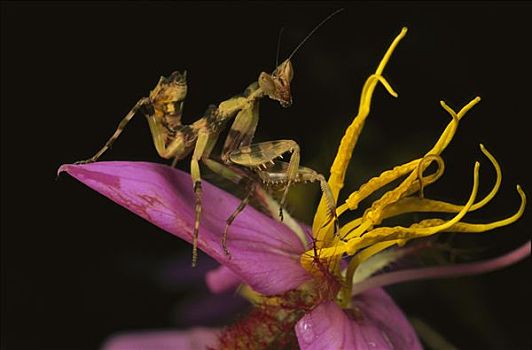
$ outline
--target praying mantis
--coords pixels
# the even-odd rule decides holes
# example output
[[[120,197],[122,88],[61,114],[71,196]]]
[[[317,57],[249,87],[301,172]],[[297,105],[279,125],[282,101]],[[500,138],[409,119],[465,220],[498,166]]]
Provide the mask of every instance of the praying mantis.
[[[304,42],[322,25],[341,10],[337,10],[317,25],[286,59],[271,73],[261,72],[257,80],[248,86],[242,94],[228,99],[216,105],[210,105],[201,118],[189,125],[182,125],[181,120],[184,102],[187,94],[186,71],[182,73],[175,71],[167,77],[162,77],[148,96],[140,99],[121,121],[113,134],[99,151],[89,159],[77,162],[77,164],[95,162],[107,151],[120,135],[125,127],[138,112],[142,112],[146,117],[157,153],[164,159],[173,159],[172,166],[191,153],[190,169],[195,197],[195,217],[193,229],[193,246],[192,267],[197,264],[197,248],[202,207],[202,194],[200,161],[214,172],[237,183],[244,180],[252,184],[248,193],[234,213],[227,219],[222,244],[225,254],[230,256],[227,247],[228,227],[248,202],[257,182],[283,188],[283,194],[280,202],[279,213],[281,220],[288,190],[294,183],[319,181],[321,189],[327,199],[328,209],[332,219],[336,220],[336,208],[332,194],[323,176],[311,169],[300,166],[300,146],[294,141],[289,139],[252,143],[259,119],[259,101],[265,97],[278,102],[284,107],[288,107],[292,104],[291,83],[294,74],[291,59]],[[234,119],[230,128],[219,160],[212,159],[211,154],[221,133],[231,119]],[[286,153],[291,153],[288,163],[276,160]],[[239,167],[246,170],[237,170]]]

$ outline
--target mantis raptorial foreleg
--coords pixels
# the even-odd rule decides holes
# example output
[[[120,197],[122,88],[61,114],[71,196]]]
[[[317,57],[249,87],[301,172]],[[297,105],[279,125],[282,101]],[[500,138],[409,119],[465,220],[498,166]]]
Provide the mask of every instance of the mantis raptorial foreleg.
[[[229,156],[230,162],[247,167],[260,169],[261,167],[265,167],[265,164],[271,163],[285,153],[292,152],[286,173],[287,174],[286,185],[280,204],[280,217],[283,218],[282,211],[285,203],[288,190],[297,175],[300,159],[300,149],[298,144],[292,140],[277,140],[253,144],[242,147],[230,153]]]
[[[289,165],[286,170],[287,174],[287,180],[283,195],[281,200],[279,212],[281,219],[283,218],[283,208],[285,204],[288,191],[296,176],[298,170],[300,158],[299,146],[293,140],[284,140],[267,142],[251,145],[258,121],[258,102],[254,102],[249,108],[241,110],[235,119],[232,125],[224,145],[224,149],[222,155],[222,159],[226,164],[235,163],[250,168],[256,168],[258,171],[267,164],[272,164],[275,158],[279,157],[286,152],[292,152]],[[245,91],[250,94],[257,86],[252,85]]]
[[[262,207],[273,216],[278,212],[278,207],[272,204],[276,203],[266,192],[261,185],[261,181],[251,169],[241,168],[234,165],[226,165],[211,159],[202,159],[203,163],[211,170],[215,173],[239,186],[245,188],[245,195],[238,206],[227,219],[222,238],[222,246],[225,253],[229,258],[231,256],[227,246],[229,228],[238,215],[242,212],[249,202],[252,197],[257,200]]]
[[[253,103],[250,103],[247,108],[242,109],[236,116],[232,124],[227,137],[224,143],[222,154],[222,159],[226,164],[230,163],[229,156],[230,153],[241,147],[250,145],[254,136],[257,126],[259,118],[259,102],[258,100]],[[257,83],[253,83],[244,91],[244,96],[247,96],[257,89]]]
[[[225,165],[214,160],[210,159],[203,159],[204,164],[211,170],[222,177],[240,186],[246,188],[246,193],[244,198],[239,205],[227,220],[222,240],[222,244],[225,254],[230,255],[227,247],[228,231],[230,226],[237,216],[245,207],[249,202],[251,198],[257,199],[262,206],[273,216],[275,216],[280,207],[266,192],[263,186],[278,188],[285,188],[288,181],[288,174],[287,170],[289,166],[288,162],[277,161],[266,170],[255,170],[234,165]],[[327,204],[331,220],[334,220],[337,226],[336,208],[333,195],[324,176],[309,168],[300,166],[293,183],[310,182],[319,182],[321,190],[325,197]],[[293,225],[293,220],[288,216],[289,222],[285,222],[292,230],[297,230],[297,227]]]

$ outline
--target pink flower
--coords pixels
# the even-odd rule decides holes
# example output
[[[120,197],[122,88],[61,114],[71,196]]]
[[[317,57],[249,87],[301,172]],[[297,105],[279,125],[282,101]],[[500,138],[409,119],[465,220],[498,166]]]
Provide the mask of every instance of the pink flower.
[[[226,219],[239,204],[238,199],[205,181],[204,188],[204,206],[198,247],[221,263],[221,267],[207,274],[207,283],[213,292],[221,292],[243,283],[261,295],[265,304],[246,319],[226,331],[200,329],[119,335],[109,339],[104,350],[167,349],[201,349],[218,346],[228,348],[238,343],[245,349],[280,338],[288,344],[293,341],[294,329],[300,349],[421,349],[417,336],[399,308],[380,286],[412,279],[477,273],[507,266],[530,254],[529,243],[512,254],[484,263],[424,269],[393,272],[368,278],[355,287],[352,312],[343,311],[332,299],[330,295],[311,295],[316,291],[323,291],[312,282],[324,283],[301,267],[300,258],[307,248],[296,234],[284,225],[249,206],[238,216],[232,226],[228,244],[232,257],[228,259],[220,245]],[[164,165],[140,162],[100,162],[84,165],[65,165],[59,168],[88,186],[154,224],[191,243],[194,217],[194,197],[189,174]],[[268,333],[261,328],[268,325]],[[253,326],[260,333],[253,334]],[[282,312],[291,315],[279,317]],[[335,289],[333,280],[329,288]]]
[[[228,245],[231,255],[229,259],[223,252],[221,241],[226,219],[239,204],[238,199],[205,181],[203,188],[203,210],[198,247],[223,265],[207,275],[207,282],[213,291],[220,292],[244,282],[260,295],[274,297],[287,303],[285,307],[277,305],[271,306],[271,313],[292,312],[295,317],[288,317],[275,325],[267,309],[264,314],[252,314],[245,322],[272,322],[271,327],[280,332],[287,332],[292,334],[283,334],[289,342],[294,329],[301,349],[323,349],[323,344],[336,344],[342,349],[389,348],[421,349],[413,329],[392,299],[381,289],[376,289],[359,294],[353,301],[360,313],[348,315],[336,304],[328,300],[320,300],[319,296],[309,296],[307,291],[297,289],[309,283],[315,278],[301,266],[300,258],[307,248],[289,228],[249,206],[238,216],[231,227]],[[99,162],[85,165],[65,165],[59,168],[88,186],[145,219],[180,238],[191,242],[194,217],[194,197],[189,174],[164,165],[139,162]],[[155,334],[124,335],[110,340],[105,350],[133,349],[202,349],[206,346],[216,346],[215,330],[196,329],[189,332],[163,332]],[[257,335],[249,334],[245,324],[240,324],[240,329],[229,329],[231,336],[250,337],[249,342]],[[257,339],[261,341],[269,341],[268,337],[260,338],[260,334]],[[222,341],[229,342],[230,340],[222,337]],[[285,329],[288,324],[292,329]]]

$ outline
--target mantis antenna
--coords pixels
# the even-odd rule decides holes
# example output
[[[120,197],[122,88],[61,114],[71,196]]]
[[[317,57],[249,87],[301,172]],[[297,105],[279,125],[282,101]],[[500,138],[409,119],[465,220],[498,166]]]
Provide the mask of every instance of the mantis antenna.
[[[279,55],[280,51],[280,47],[282,34],[284,30],[284,27],[281,27],[278,38],[277,47],[276,58],[275,67],[279,66],[278,65]]]
[[[334,16],[344,10],[345,9],[341,8],[332,13],[318,24],[300,43],[292,52],[286,60],[290,60],[301,47],[318,29]]]

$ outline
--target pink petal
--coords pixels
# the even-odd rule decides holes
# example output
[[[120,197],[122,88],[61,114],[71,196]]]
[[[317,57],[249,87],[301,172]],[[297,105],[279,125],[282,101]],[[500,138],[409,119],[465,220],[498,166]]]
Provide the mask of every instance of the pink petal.
[[[206,275],[206,282],[211,292],[216,293],[222,293],[228,291],[237,287],[242,282],[241,278],[230,269],[222,265],[215,269],[210,271]]]
[[[310,313],[306,315],[297,323],[295,328],[300,348],[304,350],[338,349],[349,350],[366,350],[406,349],[413,350],[422,349],[414,330],[401,311],[389,296],[381,289],[375,289],[358,295],[354,300],[355,309],[350,317],[335,302],[323,302]]]
[[[204,328],[196,328],[186,331],[155,331],[121,334],[113,336],[103,344],[102,350],[195,350],[204,350],[208,347],[216,347],[218,336],[218,331]]]
[[[285,225],[277,222],[249,206],[234,220],[229,232],[228,248],[233,257],[229,259],[224,253],[221,246],[221,239],[226,220],[240,203],[238,199],[203,180],[203,206],[198,247],[239,276],[255,290],[266,295],[279,294],[294,288],[311,277],[299,264],[299,256],[304,250],[303,244]],[[193,229],[195,200],[192,188],[192,182],[189,174],[165,165],[142,162],[97,162],[83,165],[63,165],[58,172],[65,171],[83,183],[159,227],[191,243]]]

